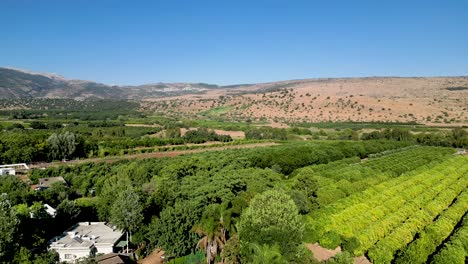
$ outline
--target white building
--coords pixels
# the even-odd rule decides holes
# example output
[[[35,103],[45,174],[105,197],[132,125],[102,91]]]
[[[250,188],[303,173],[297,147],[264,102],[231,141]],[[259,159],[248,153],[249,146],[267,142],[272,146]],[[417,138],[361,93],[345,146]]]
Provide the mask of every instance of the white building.
[[[124,233],[112,226],[108,225],[104,222],[80,222],[67,230],[60,235],[52,239],[50,242],[49,250],[55,250],[59,255],[60,261],[73,262],[83,257],[94,256],[99,253],[106,254],[115,252],[118,250],[117,245],[121,239]]]
[[[44,208],[45,206],[46,211],[51,217],[55,217],[57,213],[57,210],[49,205],[48,204],[44,204]]]
[[[1,173],[1,170],[13,170],[13,173],[15,173],[17,169],[18,170],[29,170],[29,168],[26,163],[19,163],[17,164],[12,164],[0,165],[0,175],[7,175]],[[11,175],[15,175],[16,174],[9,174]]]
[[[12,168],[0,168],[0,176],[11,175],[16,175],[16,170]]]
[[[50,206],[51,205],[45,204],[42,206],[44,207],[46,212],[53,218],[56,216],[57,212],[57,210]],[[30,218],[35,218],[35,216],[31,211],[30,214]]]

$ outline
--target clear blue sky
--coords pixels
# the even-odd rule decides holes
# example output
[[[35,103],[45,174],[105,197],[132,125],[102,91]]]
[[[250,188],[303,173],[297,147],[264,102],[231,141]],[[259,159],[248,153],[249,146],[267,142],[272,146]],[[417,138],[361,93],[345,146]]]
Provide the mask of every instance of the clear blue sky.
[[[111,84],[139,84],[153,82],[204,82],[222,84],[249,83],[302,78],[324,77],[468,75],[468,0],[421,1],[417,0],[320,1],[268,0],[212,0],[119,1],[105,0],[0,0],[0,66],[10,66],[37,71],[58,73],[66,77],[93,80]]]

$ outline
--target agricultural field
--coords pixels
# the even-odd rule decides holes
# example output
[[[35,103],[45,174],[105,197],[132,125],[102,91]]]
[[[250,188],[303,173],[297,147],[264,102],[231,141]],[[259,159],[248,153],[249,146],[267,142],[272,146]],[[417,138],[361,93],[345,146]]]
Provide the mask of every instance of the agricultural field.
[[[448,258],[446,251],[453,250],[447,239],[453,235],[454,240],[453,245],[467,240],[455,234],[463,232],[463,218],[468,211],[468,157],[454,156],[448,151],[420,147],[410,149],[355,165],[348,165],[346,170],[340,169],[322,170],[325,178],[334,180],[334,183],[324,183],[324,189],[335,183],[333,198],[344,197],[333,201],[327,200],[323,203],[320,193],[321,186],[317,191],[317,198],[320,208],[310,213],[311,242],[316,242],[325,247],[334,248],[340,245],[347,251],[356,256],[366,255],[372,263],[464,263],[464,257],[458,257],[458,262],[446,262]],[[352,178],[353,173],[366,169],[374,169],[369,175],[370,179],[365,186]],[[457,252],[467,252],[459,247]],[[360,179],[367,173],[359,173]],[[336,175],[344,175],[337,179]],[[360,189],[356,192],[354,186]],[[313,174],[314,170],[307,171]]]
[[[464,128],[429,127],[413,123],[290,123],[282,127],[259,121],[235,121],[222,119],[224,108],[217,108],[200,119],[188,119],[183,116],[173,117],[142,111],[135,102],[97,100],[41,99],[1,100],[0,123],[0,160],[2,164],[26,162],[32,170],[0,177],[0,199],[2,228],[0,261],[6,263],[55,263],[57,256],[48,249],[48,241],[68,228],[73,223],[95,221],[114,223],[131,235],[128,246],[136,261],[163,253],[172,264],[181,263],[222,262],[227,264],[250,263],[266,263],[265,258],[272,255],[281,263],[352,263],[356,261],[370,261],[374,263],[461,263],[466,254],[467,171],[468,161],[462,150],[468,147],[468,134]],[[37,190],[40,179],[61,176],[66,184]],[[45,204],[57,209],[57,215],[51,218],[44,210]],[[214,251],[199,247],[200,243],[208,243]],[[81,263],[94,263],[92,256]],[[327,258],[322,253],[328,249]]]

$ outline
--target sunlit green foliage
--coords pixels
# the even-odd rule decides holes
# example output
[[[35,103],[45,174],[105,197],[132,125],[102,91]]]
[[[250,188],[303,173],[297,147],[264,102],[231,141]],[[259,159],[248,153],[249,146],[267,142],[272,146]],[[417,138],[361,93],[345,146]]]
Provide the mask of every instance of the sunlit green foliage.
[[[304,225],[296,207],[293,201],[286,193],[280,191],[272,190],[263,193],[255,197],[251,202],[249,207],[242,214],[239,224],[239,234],[241,245],[241,250],[248,260],[253,256],[248,253],[252,243],[261,245],[265,244],[274,249],[277,245],[280,253],[275,260],[281,262],[281,255],[290,260],[298,256],[301,252],[301,244],[303,237]],[[263,248],[266,246],[259,246],[257,251],[251,260],[256,264],[256,255],[262,259],[273,256],[264,255]]]

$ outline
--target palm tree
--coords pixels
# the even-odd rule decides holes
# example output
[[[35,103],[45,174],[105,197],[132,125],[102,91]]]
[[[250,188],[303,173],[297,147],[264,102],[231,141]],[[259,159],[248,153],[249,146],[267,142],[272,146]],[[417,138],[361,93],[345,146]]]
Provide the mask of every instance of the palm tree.
[[[212,218],[207,218],[203,219],[199,224],[194,226],[192,230],[196,233],[202,237],[198,242],[195,249],[203,249],[206,253],[206,259],[208,264],[211,264],[218,252],[222,250],[226,241],[226,230],[223,225],[222,218],[221,219],[217,221]]]
[[[260,264],[264,263],[275,264],[284,264],[288,262],[283,258],[280,249],[278,245],[273,245],[273,246],[266,244],[262,244],[262,245],[254,243],[253,242],[250,246],[251,252],[251,263],[254,264]]]

